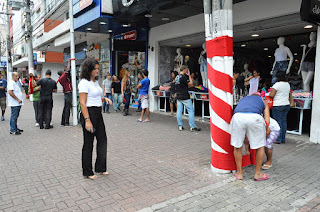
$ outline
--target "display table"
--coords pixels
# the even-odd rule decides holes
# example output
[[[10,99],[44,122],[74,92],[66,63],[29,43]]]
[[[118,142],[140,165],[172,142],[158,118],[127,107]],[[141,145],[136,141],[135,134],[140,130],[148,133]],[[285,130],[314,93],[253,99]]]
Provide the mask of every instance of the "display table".
[[[205,102],[209,102],[209,93],[197,92],[193,92],[194,99],[198,101],[201,101],[202,103],[202,119],[206,118],[210,119],[210,114],[209,116],[205,116],[204,112],[205,112],[204,108],[204,104]]]
[[[169,92],[158,90],[152,90],[152,95],[159,98],[157,98],[158,104],[158,111],[165,112],[166,112],[166,100],[168,96],[169,98]],[[160,98],[164,98],[164,108],[161,108],[160,102]]]
[[[287,133],[299,135],[302,135],[303,119],[304,110],[312,109],[311,108],[311,104],[312,98],[305,98],[299,97],[295,98],[294,96],[295,107],[291,107],[291,109],[295,109],[300,110],[299,127],[299,129],[295,130],[287,131]]]

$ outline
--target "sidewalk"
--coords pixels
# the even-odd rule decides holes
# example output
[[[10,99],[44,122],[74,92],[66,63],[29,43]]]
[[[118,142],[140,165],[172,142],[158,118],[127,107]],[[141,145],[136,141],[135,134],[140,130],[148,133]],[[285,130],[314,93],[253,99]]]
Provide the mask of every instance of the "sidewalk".
[[[131,111],[134,115],[125,117],[120,113],[104,114],[104,118],[108,137],[108,170],[111,174],[106,177],[100,177],[94,181],[83,178],[81,166],[82,130],[80,126],[72,127],[60,127],[61,112],[63,107],[63,94],[55,94],[54,99],[53,121],[54,128],[49,130],[41,130],[34,126],[34,115],[32,105],[28,100],[22,108],[18,122],[20,128],[24,130],[21,136],[9,135],[9,126],[10,108],[6,109],[5,122],[0,122],[0,175],[0,211],[135,211],[143,209],[147,211],[154,210],[166,211],[179,210],[184,211],[189,209],[195,211],[206,210],[211,211],[235,209],[261,211],[268,209],[271,211],[294,210],[305,207],[317,207],[320,186],[318,165],[320,161],[319,152],[320,146],[298,141],[299,137],[291,137],[285,145],[275,146],[273,168],[268,172],[271,176],[270,180],[263,182],[252,181],[253,167],[246,168],[245,181],[234,181],[232,174],[217,176],[212,173],[210,167],[210,159],[211,155],[209,123],[198,123],[202,130],[198,133],[188,131],[187,120],[184,120],[186,130],[181,132],[177,130],[176,118],[159,114],[151,114],[152,123],[137,123],[138,113]]]

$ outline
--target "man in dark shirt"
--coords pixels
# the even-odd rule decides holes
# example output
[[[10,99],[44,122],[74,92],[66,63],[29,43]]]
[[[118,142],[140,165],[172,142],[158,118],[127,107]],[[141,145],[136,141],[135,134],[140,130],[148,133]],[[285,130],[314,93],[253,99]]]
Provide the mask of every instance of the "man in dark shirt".
[[[40,94],[39,115],[38,113],[39,119],[40,130],[44,128],[43,121],[45,116],[45,125],[46,123],[45,129],[49,129],[53,127],[54,126],[50,126],[52,115],[53,102],[52,95],[53,92],[57,92],[57,87],[56,82],[52,79],[51,78],[51,71],[47,69],[46,74],[46,78],[43,78],[39,80],[36,84],[38,85],[36,86],[41,86]]]
[[[59,71],[58,74],[60,76],[57,82],[58,83],[59,81],[63,88],[64,98],[64,105],[61,122],[61,126],[69,126],[70,124],[69,125],[70,112],[72,108],[72,87],[70,73],[70,69],[66,70],[68,71]]]
[[[175,82],[175,96],[177,99],[177,107],[178,105],[177,112],[177,119],[179,131],[181,131],[184,129],[182,119],[183,105],[186,107],[189,115],[189,120],[190,132],[199,131],[202,130],[196,126],[194,118],[194,110],[192,102],[190,98],[190,93],[189,95],[188,88],[189,86],[193,86],[193,81],[190,75],[190,72],[187,66],[183,65],[180,70],[180,74],[176,77]]]

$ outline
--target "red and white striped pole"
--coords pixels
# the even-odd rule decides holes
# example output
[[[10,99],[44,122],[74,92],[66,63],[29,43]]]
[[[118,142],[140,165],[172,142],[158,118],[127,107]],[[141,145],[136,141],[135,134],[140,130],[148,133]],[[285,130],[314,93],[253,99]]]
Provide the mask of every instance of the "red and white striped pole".
[[[236,170],[236,166],[233,153],[233,148],[230,144],[230,140],[231,136],[230,131],[230,122],[232,117],[233,107],[233,55],[233,41],[232,0],[204,0],[204,7],[206,40],[207,54],[208,80],[210,111],[211,145],[212,154],[211,161],[211,166],[213,171],[219,173],[227,173],[233,170]],[[250,165],[250,157],[244,157],[244,165]]]

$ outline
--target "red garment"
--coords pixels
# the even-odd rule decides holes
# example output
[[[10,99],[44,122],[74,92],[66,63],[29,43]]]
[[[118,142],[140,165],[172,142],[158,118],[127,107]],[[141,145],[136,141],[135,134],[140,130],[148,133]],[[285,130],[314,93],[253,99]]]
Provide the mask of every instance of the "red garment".
[[[72,85],[69,79],[69,72],[64,72],[60,77],[57,82],[58,83],[59,81],[62,86],[63,88],[63,93],[68,93],[72,92]]]

